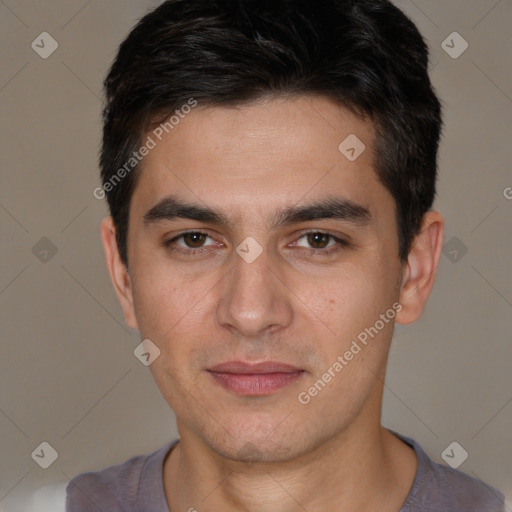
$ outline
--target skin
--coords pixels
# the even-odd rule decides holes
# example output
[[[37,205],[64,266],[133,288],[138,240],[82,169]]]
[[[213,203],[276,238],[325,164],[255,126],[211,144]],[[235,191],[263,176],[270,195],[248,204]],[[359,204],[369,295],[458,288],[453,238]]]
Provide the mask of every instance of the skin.
[[[108,266],[127,323],[160,348],[161,354],[149,367],[160,390],[177,417],[180,441],[164,462],[164,486],[170,510],[237,511],[399,511],[412,487],[417,466],[415,451],[380,425],[383,382],[394,324],[392,320],[305,406],[297,400],[298,393],[308,390],[350,346],[352,341],[398,301],[402,308],[394,320],[405,325],[419,318],[433,285],[442,245],[443,217],[436,211],[427,212],[406,262],[399,259],[395,201],[374,172],[374,129],[370,120],[362,120],[325,97],[269,98],[235,108],[195,108],[146,156],[130,208],[128,238],[128,270],[119,257],[112,218],[103,220],[102,235]],[[285,362],[305,370],[297,381],[266,396],[240,396],[219,385],[206,370],[214,364],[232,360]],[[363,224],[338,219],[316,219],[272,228],[273,214],[283,207],[296,206],[339,195],[368,209],[372,220]],[[169,194],[192,203],[220,210],[232,223],[232,227],[184,218],[144,223],[144,215]],[[337,148],[350,133],[365,143],[366,150],[352,163]],[[264,250],[251,264],[238,255],[235,248],[250,235]],[[178,239],[170,245],[186,252],[171,251],[164,243],[188,230],[207,231],[208,237]],[[349,246],[338,245],[330,237],[311,240],[305,233],[321,231],[349,241]],[[185,253],[202,246],[201,254]],[[326,256],[325,248],[338,248]]]

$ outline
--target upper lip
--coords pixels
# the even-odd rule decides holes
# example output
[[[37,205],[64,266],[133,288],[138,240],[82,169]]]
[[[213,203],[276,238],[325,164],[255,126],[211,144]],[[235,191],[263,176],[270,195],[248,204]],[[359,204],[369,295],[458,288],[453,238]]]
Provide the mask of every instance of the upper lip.
[[[292,373],[302,371],[301,369],[291,365],[279,362],[271,361],[267,361],[256,363],[251,363],[240,361],[231,361],[227,362],[224,362],[209,368],[208,371],[218,373],[247,374],[258,374],[281,373]]]

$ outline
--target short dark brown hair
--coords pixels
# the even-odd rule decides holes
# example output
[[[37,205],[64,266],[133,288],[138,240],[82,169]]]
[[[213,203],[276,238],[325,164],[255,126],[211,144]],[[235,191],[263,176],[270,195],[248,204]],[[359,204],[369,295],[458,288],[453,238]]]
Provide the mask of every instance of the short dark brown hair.
[[[437,154],[441,128],[441,108],[428,76],[428,49],[416,26],[404,13],[387,0],[168,0],[141,19],[121,45],[105,82],[106,99],[103,139],[100,161],[102,182],[117,232],[117,240],[122,260],[127,264],[127,235],[130,203],[141,165],[134,165],[133,172],[122,172],[123,177],[113,184],[112,179],[140,147],[149,127],[194,98],[200,106],[238,105],[266,96],[318,94],[331,98],[355,113],[372,121],[376,131],[375,149],[377,174],[381,182],[391,193],[396,203],[400,259],[406,260],[413,239],[418,234],[424,214],[432,205],[435,195],[437,171]]]

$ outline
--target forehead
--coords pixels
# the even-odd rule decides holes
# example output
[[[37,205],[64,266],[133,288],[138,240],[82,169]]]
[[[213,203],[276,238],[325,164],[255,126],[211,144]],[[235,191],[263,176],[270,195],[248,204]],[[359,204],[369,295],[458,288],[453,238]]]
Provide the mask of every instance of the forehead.
[[[153,130],[147,133],[157,144],[142,161],[141,172],[132,202],[134,208],[149,208],[167,194],[178,195],[196,202],[202,202],[218,209],[241,213],[249,210],[260,214],[305,200],[336,193],[361,204],[389,201],[390,196],[380,183],[374,171],[374,129],[371,122],[360,118],[328,98],[299,96],[294,98],[273,98],[234,107],[195,107],[158,138]]]

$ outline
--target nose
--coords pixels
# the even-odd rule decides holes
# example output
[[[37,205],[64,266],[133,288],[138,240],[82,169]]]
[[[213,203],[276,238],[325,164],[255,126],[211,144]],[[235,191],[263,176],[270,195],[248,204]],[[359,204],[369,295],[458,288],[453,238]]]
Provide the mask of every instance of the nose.
[[[249,263],[237,254],[233,255],[234,263],[231,269],[223,280],[223,285],[217,308],[217,320],[221,326],[244,337],[258,337],[288,326],[291,322],[293,317],[293,311],[290,299],[292,295],[279,274],[278,265],[272,263],[265,250],[255,260]]]

